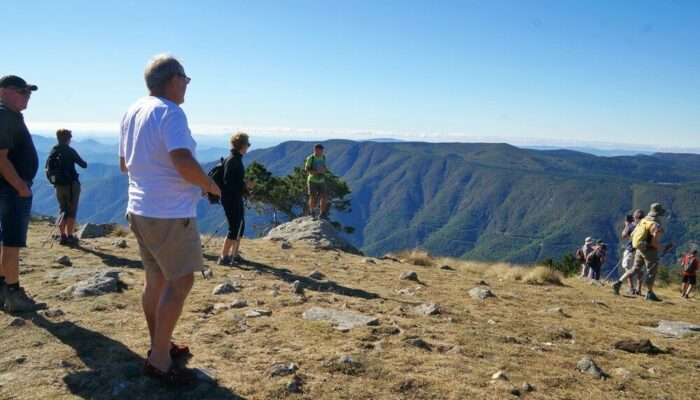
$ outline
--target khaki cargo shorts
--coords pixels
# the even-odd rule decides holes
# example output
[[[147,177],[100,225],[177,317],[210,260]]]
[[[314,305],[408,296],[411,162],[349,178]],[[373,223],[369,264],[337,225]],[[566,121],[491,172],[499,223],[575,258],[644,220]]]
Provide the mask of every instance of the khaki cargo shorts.
[[[646,250],[636,249],[632,271],[637,271],[642,273],[646,270],[647,275],[646,284],[653,285],[657,276],[659,261],[658,252],[655,250]]]
[[[167,281],[199,271],[203,271],[204,267],[200,236],[195,218],[177,218],[167,219],[146,217],[128,213],[127,218],[129,225],[137,240],[144,269],[147,273],[161,273]]]

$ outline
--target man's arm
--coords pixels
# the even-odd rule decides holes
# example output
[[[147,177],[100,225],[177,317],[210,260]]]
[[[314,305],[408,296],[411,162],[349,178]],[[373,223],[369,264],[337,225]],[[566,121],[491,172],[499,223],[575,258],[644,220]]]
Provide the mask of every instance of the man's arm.
[[[7,182],[18,192],[21,197],[29,197],[33,194],[30,189],[26,184],[19,176],[16,171],[13,165],[7,157],[9,149],[0,149],[0,173]]]
[[[207,192],[217,196],[221,196],[221,190],[209,177],[202,169],[200,165],[192,155],[189,149],[176,149],[169,152],[170,158],[177,171],[182,177],[184,179],[190,183],[199,186],[205,192]]]
[[[128,173],[128,169],[126,165],[125,157],[119,157],[119,161],[120,171],[124,173]]]
[[[662,230],[658,228],[653,228],[653,232],[651,232],[652,236],[651,245],[651,247],[657,250],[660,250],[661,248],[660,242],[660,238],[662,234]]]

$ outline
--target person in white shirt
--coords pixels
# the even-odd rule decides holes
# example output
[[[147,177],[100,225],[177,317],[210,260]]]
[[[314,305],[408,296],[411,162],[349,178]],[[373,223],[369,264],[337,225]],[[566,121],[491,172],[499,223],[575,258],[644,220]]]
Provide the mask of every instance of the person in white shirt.
[[[136,101],[128,110],[122,120],[120,136],[120,169],[129,175],[127,217],[130,227],[138,242],[145,275],[142,303],[150,334],[151,346],[143,370],[143,374],[171,383],[188,383],[194,379],[194,373],[189,369],[178,367],[172,359],[189,354],[189,347],[172,343],[172,334],[194,281],[194,272],[204,270],[200,236],[196,221],[196,204],[202,193],[209,193],[220,196],[221,192],[217,185],[208,177],[194,157],[196,145],[188,126],[186,115],[179,105],[184,103],[187,86],[190,82],[181,63],[171,55],[157,55],[147,64],[144,75],[150,95]]]

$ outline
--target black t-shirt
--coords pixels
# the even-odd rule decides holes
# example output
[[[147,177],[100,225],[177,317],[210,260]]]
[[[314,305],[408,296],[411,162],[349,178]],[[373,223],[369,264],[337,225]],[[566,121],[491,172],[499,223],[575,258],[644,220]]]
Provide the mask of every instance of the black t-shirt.
[[[38,170],[39,163],[37,153],[30,134],[24,122],[22,114],[14,111],[0,103],[0,150],[8,149],[8,158],[14,167],[19,177],[29,184],[31,184]],[[11,185],[0,174],[0,185],[5,186]]]
[[[78,181],[79,174],[77,172],[75,168],[75,164],[77,164],[83,168],[87,168],[87,164],[79,155],[76,150],[72,148],[66,144],[58,144],[54,146],[49,154],[55,152],[59,152],[63,167],[67,177],[74,181]]]

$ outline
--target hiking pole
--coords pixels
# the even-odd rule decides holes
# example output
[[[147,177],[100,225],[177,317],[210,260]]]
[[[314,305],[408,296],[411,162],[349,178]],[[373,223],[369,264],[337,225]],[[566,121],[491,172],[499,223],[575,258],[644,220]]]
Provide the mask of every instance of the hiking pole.
[[[211,236],[205,242],[202,246],[203,249],[208,243],[219,231],[227,222],[227,220],[224,220],[217,228]]]
[[[620,264],[622,262],[622,258],[614,267],[610,272],[604,279],[606,282],[610,276],[611,276],[613,272],[615,272],[617,268]]]
[[[62,221],[64,216],[64,212],[61,212],[58,217],[55,221],[48,235],[40,247],[44,247],[45,245],[51,237],[53,233],[57,226],[59,226]]]

